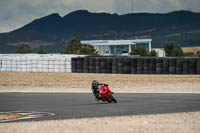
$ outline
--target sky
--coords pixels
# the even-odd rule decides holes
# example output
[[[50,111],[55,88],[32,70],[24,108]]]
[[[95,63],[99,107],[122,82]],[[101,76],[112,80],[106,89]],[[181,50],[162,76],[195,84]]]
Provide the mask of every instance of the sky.
[[[81,9],[87,10],[91,12],[102,12],[122,14],[132,13],[132,1],[133,3],[133,9],[134,13],[144,12],[157,13],[165,13],[180,10],[189,10],[195,12],[200,12],[200,0],[0,0],[0,33],[4,32],[8,32],[14,30],[23,26],[29,23],[35,19],[43,17],[48,15],[52,13],[58,13],[63,16],[73,11]]]

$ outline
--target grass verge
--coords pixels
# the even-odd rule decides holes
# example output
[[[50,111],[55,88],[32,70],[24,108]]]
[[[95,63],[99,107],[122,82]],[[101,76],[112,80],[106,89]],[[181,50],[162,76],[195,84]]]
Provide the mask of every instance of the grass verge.
[[[19,119],[27,116],[25,115],[23,115],[15,113],[0,113],[0,121],[11,120]]]

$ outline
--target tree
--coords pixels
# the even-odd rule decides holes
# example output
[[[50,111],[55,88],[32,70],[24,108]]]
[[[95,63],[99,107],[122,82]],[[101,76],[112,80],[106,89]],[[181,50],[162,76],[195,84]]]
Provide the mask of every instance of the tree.
[[[38,50],[38,54],[46,54],[46,52],[44,50],[40,49]]]
[[[168,56],[173,56],[171,57],[176,56],[184,56],[184,54],[181,47],[176,44],[177,43],[171,42],[167,42],[166,44],[165,42],[164,49],[167,57]]]
[[[32,53],[32,51],[31,47],[27,44],[24,44],[20,45],[16,51],[16,53],[24,54],[31,53]]]
[[[181,48],[180,47],[176,47],[172,50],[171,55],[173,57],[185,56],[184,55],[184,54]]]
[[[79,40],[75,38],[73,38],[66,46],[64,52],[64,54],[76,54],[80,52],[81,44],[80,40]]]
[[[133,49],[131,53],[131,55],[136,55],[145,56],[149,56],[149,54],[146,50],[145,48],[141,47],[137,47]]]
[[[149,56],[157,57],[158,56],[156,51],[154,50],[152,50],[149,54]]]
[[[88,44],[82,44],[82,47],[80,51],[80,54],[86,54],[93,55],[97,55],[97,53],[93,46]]]
[[[64,52],[64,54],[84,54],[93,55],[97,55],[97,53],[93,46],[86,44],[81,44],[80,40],[79,40],[75,38],[73,38],[66,46]]]

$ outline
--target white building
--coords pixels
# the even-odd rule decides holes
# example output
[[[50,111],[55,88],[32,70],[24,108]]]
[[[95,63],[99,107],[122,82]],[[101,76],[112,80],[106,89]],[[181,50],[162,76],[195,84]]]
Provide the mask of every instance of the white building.
[[[132,52],[132,48],[134,48],[137,46],[135,45],[140,45],[144,47],[146,50],[150,52],[151,50],[151,45],[152,39],[136,39],[132,40],[93,40],[81,41],[82,44],[89,44],[93,46],[98,51],[100,55],[113,55],[118,54],[127,55],[131,53]]]
[[[158,57],[166,57],[165,52],[165,51],[159,48],[154,48],[153,50],[157,51],[156,52]]]

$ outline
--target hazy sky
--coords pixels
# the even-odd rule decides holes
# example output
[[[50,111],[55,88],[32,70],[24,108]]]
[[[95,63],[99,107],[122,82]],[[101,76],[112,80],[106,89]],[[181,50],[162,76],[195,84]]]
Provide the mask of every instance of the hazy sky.
[[[58,13],[63,16],[73,11],[80,9],[85,9],[91,12],[103,12],[123,14],[130,13],[132,12],[132,0],[0,0],[0,32],[7,32],[19,28],[35,19],[48,15],[52,13]],[[164,13],[173,11],[178,10],[188,10],[196,12],[200,12],[200,0],[134,0],[134,12],[143,12]]]

